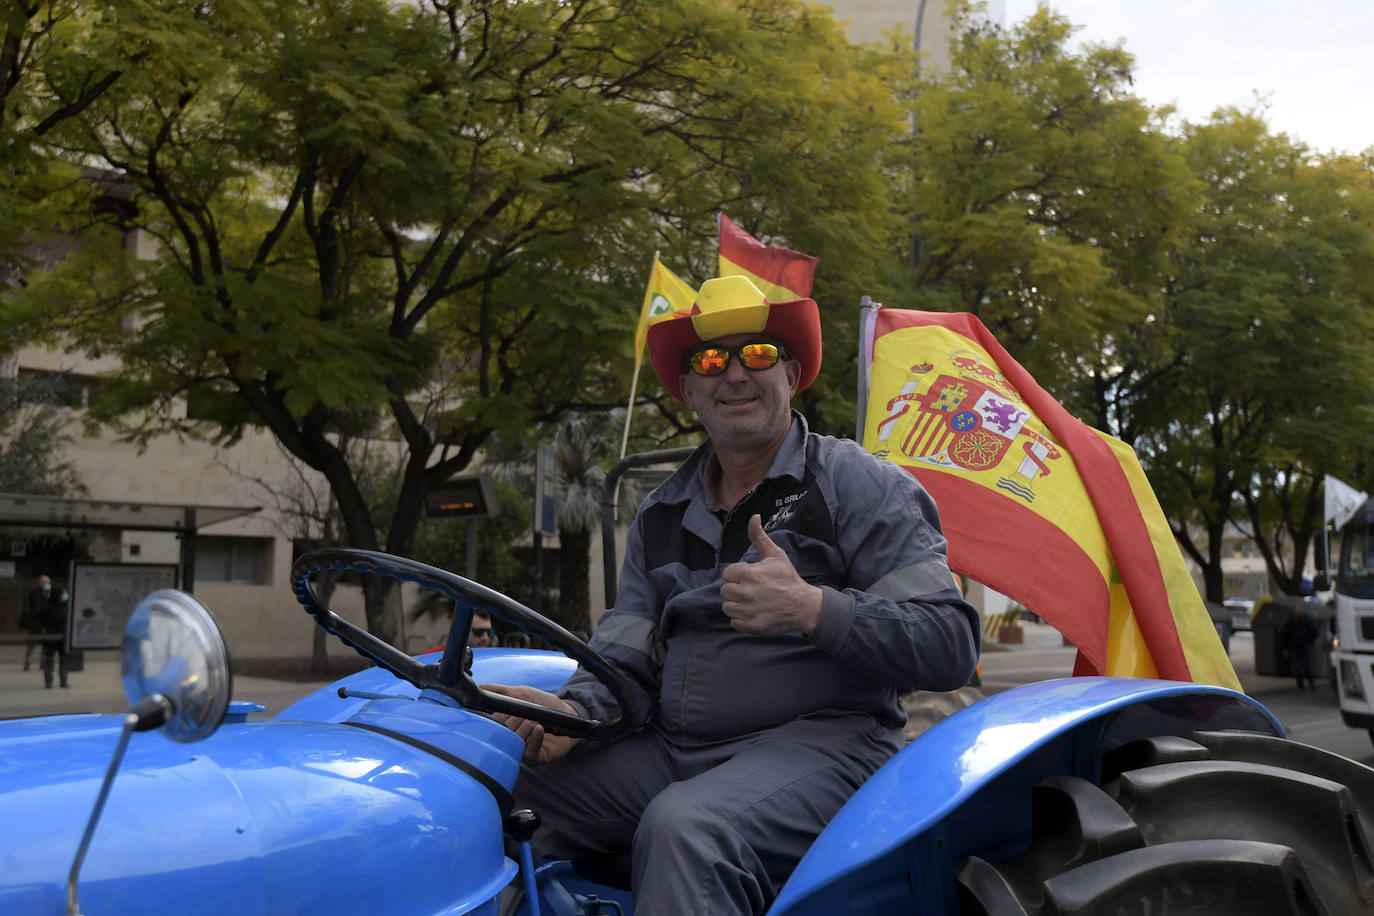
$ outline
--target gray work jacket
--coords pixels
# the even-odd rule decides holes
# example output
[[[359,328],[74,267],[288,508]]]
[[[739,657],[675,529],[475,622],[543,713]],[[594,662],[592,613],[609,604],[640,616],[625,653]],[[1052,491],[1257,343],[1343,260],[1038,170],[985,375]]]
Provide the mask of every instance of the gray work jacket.
[[[804,418],[794,412],[793,425],[764,479],[728,513],[709,510],[703,488],[703,472],[713,453],[708,441],[642,503],[630,532],[615,606],[601,617],[591,645],[627,675],[635,691],[627,714],[636,728],[653,718],[659,727],[688,739],[726,740],[802,718],[866,714],[882,726],[897,728],[906,720],[897,695],[904,689],[951,690],[968,682],[979,655],[980,630],[976,611],[964,601],[949,568],[935,503],[909,472],[870,455],[854,442],[809,433]],[[801,578],[824,589],[821,614],[814,632],[765,637],[736,632],[721,607],[722,572],[731,562],[760,560],[747,535],[748,518],[759,513],[770,538],[786,551]],[[612,717],[619,709],[606,690],[586,672],[579,669],[559,695],[595,718]]]

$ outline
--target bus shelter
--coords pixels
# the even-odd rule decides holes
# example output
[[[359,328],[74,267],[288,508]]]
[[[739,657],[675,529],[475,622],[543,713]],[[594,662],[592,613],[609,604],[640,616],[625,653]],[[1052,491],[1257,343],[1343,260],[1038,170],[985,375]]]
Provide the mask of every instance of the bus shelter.
[[[0,644],[25,642],[31,638],[19,625],[30,591],[42,573],[64,581],[71,594],[70,623],[66,637],[70,648],[116,648],[125,621],[140,597],[159,587],[174,587],[193,592],[197,534],[201,529],[259,511],[259,507],[151,503],[68,498],[0,493]],[[99,560],[83,554],[83,546],[101,533],[157,532],[173,534],[177,546],[175,558],[169,562],[149,562],[133,557]]]

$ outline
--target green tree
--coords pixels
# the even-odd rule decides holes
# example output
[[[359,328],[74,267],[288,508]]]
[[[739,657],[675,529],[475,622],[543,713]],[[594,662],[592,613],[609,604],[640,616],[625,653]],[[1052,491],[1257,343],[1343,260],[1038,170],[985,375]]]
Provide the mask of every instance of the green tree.
[[[602,413],[573,412],[562,417],[551,438],[557,463],[558,603],[547,614],[568,629],[586,631],[602,609],[590,607],[589,575],[592,568],[591,543],[602,522],[602,499],[607,470],[619,458],[619,432],[623,423],[623,412]],[[519,446],[502,456],[500,448],[494,450],[494,472],[525,495],[524,518],[529,519],[528,509],[535,492],[535,467],[528,459],[528,451]],[[636,505],[645,494],[630,481],[623,482],[619,493],[622,505]]]
[[[594,533],[599,532],[602,518],[602,497],[607,468],[618,456],[618,441],[615,434],[622,416],[618,411],[607,414],[576,413],[565,416],[559,425],[555,439],[555,447],[558,463],[558,497],[557,520],[559,543],[559,587],[558,618],[567,628],[586,631],[603,608],[594,609],[590,606],[589,577],[592,566],[591,545]]]
[[[1292,172],[1285,196],[1286,224],[1274,227],[1281,234],[1279,262],[1286,284],[1286,298],[1294,314],[1292,337],[1282,349],[1276,372],[1288,381],[1291,415],[1270,425],[1260,470],[1240,493],[1244,514],[1273,582],[1286,593],[1298,594],[1309,549],[1323,523],[1323,481],[1327,473],[1345,480],[1362,480],[1366,449],[1374,430],[1374,405],[1369,401],[1374,363],[1374,330],[1369,319],[1374,302],[1374,169],[1368,157],[1338,156],[1308,159]]]
[[[80,115],[122,77],[122,69],[108,66],[95,46],[113,36],[96,36],[103,13],[71,0],[3,0],[0,4],[0,213],[0,289],[14,284],[33,263],[35,238],[85,225],[110,202],[100,184],[82,180],[84,163],[53,156],[49,138],[53,131]]]
[[[1149,308],[1149,264],[1156,259],[1179,206],[1171,189],[1185,186],[1189,178],[1181,156],[1173,150],[1152,109],[1130,91],[1133,58],[1119,47],[1070,48],[1072,28],[1066,19],[1043,8],[1009,31],[972,17],[966,4],[956,8],[959,25],[949,74],[918,82],[913,94],[910,183],[904,194],[916,240],[902,306],[974,313],[1049,390],[1065,390],[1085,371],[1084,356],[1099,353],[1102,335],[1142,319]]]
[[[1349,465],[1357,442],[1369,440],[1370,304],[1368,165],[1357,160],[1318,161],[1297,144],[1272,134],[1253,113],[1225,112],[1208,124],[1171,131],[1166,110],[1155,111],[1130,92],[1131,57],[1118,47],[1069,48],[1070,23],[1045,9],[1010,31],[981,23],[961,6],[951,73],[918,83],[912,95],[913,130],[905,196],[916,238],[904,306],[974,312],[1039,380],[1083,418],[1137,447],[1186,552],[1202,567],[1210,598],[1222,599],[1221,538],[1227,523],[1247,518],[1276,581],[1292,585],[1301,574],[1323,473]]]
[[[1202,569],[1209,600],[1223,599],[1222,540],[1227,523],[1245,517],[1279,587],[1295,589],[1317,519],[1316,481],[1374,432],[1374,338],[1371,317],[1374,245],[1368,192],[1347,169],[1313,158],[1303,146],[1271,132],[1258,114],[1228,110],[1185,130],[1185,153],[1201,187],[1198,205],[1186,221],[1187,241],[1171,252],[1161,284],[1160,309],[1151,315],[1156,380],[1135,410],[1140,423],[1136,444],[1183,548]],[[1289,561],[1280,562],[1276,546],[1285,540],[1293,550]]]
[[[358,0],[327,4],[232,2],[190,7],[132,0],[107,12],[107,28],[89,38],[121,80],[52,134],[70,161],[97,162],[134,187],[132,222],[158,243],[155,257],[102,267],[75,258],[33,282],[16,311],[20,321],[64,303],[46,331],[122,359],[95,414],[138,441],[168,430],[233,440],[249,423],[264,426],[298,459],[328,480],[350,543],[405,555],[413,545],[425,491],[469,465],[494,433],[548,424],[572,407],[617,405],[627,387],[631,331],[650,250],[658,247],[704,264],[720,205],[773,200],[780,221],[819,202],[819,215],[799,219],[813,248],[882,234],[885,190],[865,152],[881,148],[901,121],[884,85],[880,54],[848,46],[831,18],[794,0],[563,3],[517,0],[463,6]],[[390,524],[377,525],[338,435],[373,432],[383,424],[398,431],[407,451]],[[395,640],[399,622],[385,607],[386,580],[367,592],[368,627]]]

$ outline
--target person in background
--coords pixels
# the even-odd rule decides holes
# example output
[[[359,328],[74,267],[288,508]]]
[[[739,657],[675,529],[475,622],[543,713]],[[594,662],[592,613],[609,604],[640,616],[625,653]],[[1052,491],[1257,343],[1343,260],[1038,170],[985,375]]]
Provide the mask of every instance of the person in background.
[[[1305,612],[1301,602],[1294,602],[1290,618],[1282,625],[1280,634],[1283,646],[1289,656],[1291,670],[1300,692],[1304,690],[1304,679],[1308,686],[1315,690],[1315,683],[1312,673],[1311,655],[1318,636],[1318,628],[1312,617]]]
[[[470,648],[485,648],[493,645],[494,630],[491,617],[486,611],[476,607],[473,612],[469,635],[468,644]]]
[[[56,659],[61,688],[68,688],[68,657],[65,643],[69,609],[69,596],[64,588],[57,594],[51,596],[43,611],[43,633],[48,636],[57,638],[48,640],[43,643],[40,667],[44,677],[45,687],[52,689],[54,678],[54,659]]]
[[[50,577],[41,574],[35,587],[28,592],[26,609],[21,619],[21,628],[26,629],[31,637],[41,635],[43,631],[45,609],[51,597],[52,587]],[[31,638],[26,643],[23,667],[23,671],[30,671],[34,649],[43,646],[43,640]]]

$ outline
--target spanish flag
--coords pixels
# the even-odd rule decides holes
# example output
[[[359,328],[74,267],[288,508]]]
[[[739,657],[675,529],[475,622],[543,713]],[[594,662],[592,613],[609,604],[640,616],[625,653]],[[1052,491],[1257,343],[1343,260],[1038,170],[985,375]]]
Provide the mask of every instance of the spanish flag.
[[[976,316],[876,308],[865,308],[861,362],[868,367],[867,400],[861,412],[864,448],[914,474],[938,502],[952,568],[1012,598],[1053,625],[1080,650],[1075,672],[1205,682],[1240,689],[1240,685],[1157,500],[1131,447],[1078,421],[1001,347]]]
[[[810,298],[815,272],[819,259],[787,248],[764,245],[722,213],[718,217],[719,243],[719,276],[743,275],[749,278],[770,301],[779,302]]]
[[[696,291],[661,263],[656,252],[643,301],[635,336],[634,367],[636,377],[642,363],[642,356],[649,327],[657,321],[683,310],[691,310],[696,298]]]

